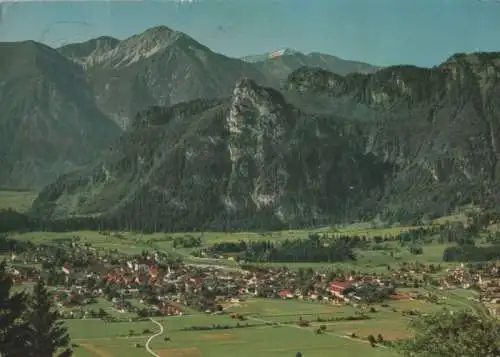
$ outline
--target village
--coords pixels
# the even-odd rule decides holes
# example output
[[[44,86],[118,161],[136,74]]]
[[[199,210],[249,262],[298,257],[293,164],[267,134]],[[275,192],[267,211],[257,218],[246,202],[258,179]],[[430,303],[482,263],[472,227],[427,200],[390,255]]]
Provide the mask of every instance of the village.
[[[197,266],[170,259],[166,252],[154,251],[134,255],[114,254],[104,254],[87,243],[70,239],[57,245],[37,245],[17,246],[7,258],[8,266],[17,286],[30,285],[41,275],[47,281],[63,318],[84,318],[95,317],[112,320],[129,319],[143,319],[153,316],[164,316],[188,314],[196,312],[220,314],[228,307],[251,298],[308,300],[323,304],[339,304],[360,305],[383,304],[391,300],[420,299],[439,304],[442,298],[441,291],[453,293],[455,289],[477,291],[476,297],[468,298],[495,316],[500,310],[500,271],[496,263],[470,265],[466,267],[461,263],[454,267],[419,263],[402,263],[397,269],[388,267],[385,273],[370,274],[333,268],[328,270],[272,268],[258,267],[242,269],[228,269],[218,266]],[[111,314],[100,306],[98,301],[105,301],[115,313]]]

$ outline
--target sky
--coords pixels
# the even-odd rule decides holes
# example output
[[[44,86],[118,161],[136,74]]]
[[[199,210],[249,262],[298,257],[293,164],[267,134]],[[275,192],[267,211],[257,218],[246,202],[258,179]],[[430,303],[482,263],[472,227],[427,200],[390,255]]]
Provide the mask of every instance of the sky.
[[[435,66],[456,52],[500,51],[500,0],[278,0],[199,0],[195,3],[180,6],[173,1],[72,1],[49,2],[45,1],[5,3],[1,1],[0,41],[34,40],[56,46],[71,42],[78,42],[103,35],[107,35],[122,39],[155,26],[162,25],[185,32],[214,51],[235,57],[264,53],[283,48],[292,48],[306,53],[319,52],[335,55],[342,58],[367,62],[375,65],[412,64],[422,66]]]

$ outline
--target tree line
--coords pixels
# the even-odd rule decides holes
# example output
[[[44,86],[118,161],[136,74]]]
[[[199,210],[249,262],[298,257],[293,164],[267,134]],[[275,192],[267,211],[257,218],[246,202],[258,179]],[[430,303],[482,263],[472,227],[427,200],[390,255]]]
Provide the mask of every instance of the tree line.
[[[473,244],[466,244],[464,245],[459,245],[446,248],[443,253],[443,261],[451,262],[455,261],[460,262],[483,262],[496,260],[500,260],[500,245],[482,246],[476,246]]]
[[[217,254],[236,253],[244,260],[250,262],[331,262],[352,261],[357,260],[353,248],[356,247],[357,242],[348,237],[335,239],[332,241],[323,241],[319,235],[312,234],[306,239],[289,239],[279,240],[278,242],[269,240],[265,241],[246,241],[217,243],[208,248],[209,252]]]
[[[72,357],[72,351],[69,346],[70,338],[62,321],[58,321],[58,314],[50,297],[43,279],[39,279],[34,288],[32,293],[28,294],[24,292],[12,292],[13,282],[7,268],[6,262],[1,262],[0,267],[0,356],[5,357]]]

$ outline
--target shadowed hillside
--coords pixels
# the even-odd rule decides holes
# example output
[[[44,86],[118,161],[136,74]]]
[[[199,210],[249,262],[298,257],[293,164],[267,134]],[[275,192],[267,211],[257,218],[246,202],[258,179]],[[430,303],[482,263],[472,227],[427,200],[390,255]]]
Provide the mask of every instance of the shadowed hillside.
[[[465,56],[455,55],[438,67],[428,69],[406,66],[390,67],[368,75],[354,74],[343,77],[323,70],[302,68],[291,74],[284,86],[284,96],[275,90],[260,86],[248,79],[239,81],[229,99],[192,101],[167,108],[155,107],[138,115],[130,132],[124,134],[108,153],[89,168],[66,175],[44,189],[34,204],[34,211],[52,217],[90,216],[110,219],[127,228],[166,229],[225,229],[298,227],[377,216],[385,220],[408,222],[427,216],[438,216],[461,204],[483,202],[498,180],[498,141],[499,55],[479,53]],[[313,96],[318,104],[307,104]]]

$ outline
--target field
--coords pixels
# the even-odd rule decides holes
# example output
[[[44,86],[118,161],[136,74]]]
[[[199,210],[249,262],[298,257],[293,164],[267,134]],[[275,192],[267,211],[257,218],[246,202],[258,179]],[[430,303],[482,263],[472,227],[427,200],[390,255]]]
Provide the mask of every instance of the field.
[[[78,231],[74,232],[66,232],[62,233],[56,232],[30,232],[19,234],[9,234],[10,237],[21,240],[28,240],[34,243],[45,243],[43,244],[57,243],[57,241],[69,238],[78,237],[83,241],[91,243],[92,247],[99,249],[111,250],[115,249],[126,254],[134,254],[139,253],[145,249],[151,249],[152,245],[147,243],[147,240],[159,235],[160,234],[146,235],[127,233],[114,233],[108,236],[99,234],[99,232],[93,231]]]
[[[0,209],[7,209],[11,208],[19,212],[25,212],[31,207],[32,203],[37,196],[37,192],[27,191],[14,191],[0,190]]]
[[[94,248],[106,250],[116,250],[126,254],[135,254],[145,250],[159,249],[170,254],[184,257],[188,263],[203,264],[213,264],[231,266],[235,266],[236,262],[226,259],[219,259],[197,258],[189,255],[189,249],[175,249],[167,237],[172,236],[185,236],[185,233],[168,234],[164,233],[146,234],[139,234],[127,232],[117,232],[107,236],[94,231],[78,231],[61,233],[47,232],[30,232],[19,234],[11,233],[10,237],[21,240],[27,240],[37,243],[54,243],[64,238],[78,237],[83,241],[88,241]],[[378,250],[357,250],[357,261],[342,263],[266,263],[265,266],[286,266],[292,269],[303,267],[312,267],[316,269],[339,268],[350,270],[360,270],[368,273],[388,270],[386,266],[397,266],[404,262],[413,262],[417,260],[424,262],[444,265],[441,258],[444,250],[449,245],[441,244],[432,244],[423,246],[423,254],[419,256],[412,255],[407,249],[402,248],[395,242],[386,243],[394,248],[392,257],[390,251]],[[266,240],[270,239],[269,235],[260,235],[256,233],[239,233],[229,234],[212,232],[201,235],[203,245],[207,246],[216,242],[247,240]],[[296,231],[284,231],[270,234],[274,239],[278,237],[296,237],[300,235]],[[380,234],[376,229],[363,230],[363,234],[370,235]],[[302,231],[301,235],[305,238],[310,231]],[[397,234],[402,228],[398,227],[398,231],[394,229],[393,234]]]
[[[363,340],[345,338],[343,334],[350,333],[351,327],[328,325],[325,335],[317,335],[312,328],[301,328],[295,325],[266,326],[264,322],[278,322],[297,319],[301,312],[306,316],[314,312],[314,317],[318,316],[344,313],[337,308],[308,303],[263,300],[250,302],[263,310],[279,312],[273,316],[252,315],[246,322],[260,326],[244,328],[206,331],[181,331],[181,329],[190,326],[209,326],[216,324],[235,326],[236,322],[228,316],[193,315],[182,317],[171,317],[157,320],[163,325],[164,333],[152,340],[151,349],[161,356],[228,356],[236,354],[240,356],[253,356],[258,355],[264,357],[293,355],[299,351],[308,356],[317,357],[323,356],[333,349],[338,356],[347,357],[353,353],[374,356],[372,357],[398,356],[394,351],[384,348],[372,348]],[[149,355],[144,347],[149,336],[160,329],[151,322],[137,323],[107,323],[97,320],[71,320],[66,321],[75,344],[79,345],[75,349],[75,357],[115,356],[126,357],[141,357]],[[136,336],[119,336],[131,329],[136,331],[151,330],[150,335]],[[167,335],[170,341],[164,340]],[[265,306],[269,302],[269,309]],[[138,343],[139,347],[134,346]]]
[[[157,355],[164,357],[197,357],[254,356],[265,357],[294,356],[299,350],[306,357],[323,357],[332,354],[339,357],[356,356],[383,357],[399,356],[394,350],[381,346],[373,348],[364,339],[369,335],[381,335],[388,340],[408,337],[410,333],[407,329],[408,317],[402,315],[402,311],[415,309],[424,312],[431,312],[446,306],[455,309],[477,309],[470,292],[458,290],[452,293],[433,290],[432,292],[442,298],[443,304],[438,305],[416,300],[392,301],[388,307],[375,306],[377,312],[369,312],[370,319],[355,321],[329,321],[333,318],[354,316],[357,309],[351,306],[338,306],[293,300],[252,299],[241,303],[225,306],[228,312],[243,314],[248,317],[245,323],[259,326],[205,331],[181,331],[183,327],[194,326],[228,325],[235,327],[236,321],[228,316],[214,316],[202,314],[156,319],[163,327],[163,333],[152,339],[150,346]],[[161,329],[153,322],[106,322],[96,319],[65,320],[74,343],[75,357],[141,357],[152,356],[145,348],[148,339]],[[235,266],[235,262],[225,259],[202,259],[189,256],[189,249],[174,249],[172,239],[189,233],[173,233],[138,234],[127,232],[115,232],[105,235],[92,231],[79,231],[62,233],[44,232],[12,233],[9,237],[39,243],[55,243],[61,239],[77,237],[100,250],[115,250],[128,254],[138,253],[146,249],[159,249],[170,254],[184,257],[190,263]],[[266,264],[291,268],[312,267],[316,269],[331,268],[353,269],[367,272],[386,271],[388,265],[393,266],[416,261],[443,265],[442,254],[447,245],[435,243],[423,246],[423,254],[416,256],[396,243],[390,243],[393,255],[383,250],[360,250],[356,252],[358,259],[355,263],[289,263]],[[228,233],[207,232],[189,234],[201,237],[203,246],[208,246],[216,242],[248,240],[275,240],[304,237],[313,232],[373,236],[395,235],[416,227],[373,228],[370,224],[361,223],[342,227],[327,227],[311,230],[293,230],[259,233],[250,232]],[[10,207],[23,211],[27,209],[35,194],[24,192],[0,192],[0,209]],[[458,213],[453,216],[442,218],[438,221],[464,221],[465,215]],[[99,301],[95,308],[103,308],[112,314],[116,314],[107,301]],[[299,317],[310,322],[311,327],[301,327],[289,321],[298,321]],[[314,331],[321,325],[326,325],[326,331],[320,335]]]
[[[376,306],[376,312],[369,312],[370,319],[357,321],[335,321],[317,322],[318,317],[324,319],[353,316],[357,308],[346,306],[336,306],[313,302],[290,300],[253,299],[227,307],[228,313],[238,313],[247,316],[247,320],[239,323],[254,325],[250,327],[234,328],[237,322],[228,315],[215,315],[201,314],[178,317],[154,318],[163,326],[163,333],[152,340],[150,348],[160,356],[173,357],[231,356],[235,354],[245,357],[252,357],[256,355],[263,357],[292,356],[299,351],[309,357],[323,357],[335,350],[335,356],[345,357],[361,355],[375,357],[399,357],[398,353],[392,349],[381,346],[373,348],[365,340],[368,335],[381,335],[387,340],[406,338],[411,334],[407,329],[408,318],[402,315],[402,310],[436,311],[444,306],[416,300],[393,301],[388,307]],[[149,355],[145,348],[148,338],[161,330],[152,322],[120,323],[108,323],[97,320],[66,320],[74,344],[76,357],[145,357]],[[211,326],[213,325],[227,325],[233,328],[203,331],[184,331],[181,329],[193,326]],[[461,302],[450,299],[446,304],[450,308],[464,308]],[[299,327],[295,322],[300,318],[311,322],[311,327]],[[321,325],[326,325],[324,334],[318,334],[314,331]],[[135,336],[128,336],[130,330],[134,330]],[[352,333],[358,337],[352,338]]]

